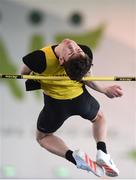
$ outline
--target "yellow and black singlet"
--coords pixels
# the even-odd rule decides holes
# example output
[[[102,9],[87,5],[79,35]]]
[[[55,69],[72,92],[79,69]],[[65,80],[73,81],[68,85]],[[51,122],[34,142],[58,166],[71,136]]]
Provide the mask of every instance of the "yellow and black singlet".
[[[33,52],[23,57],[23,62],[32,70],[34,74],[38,75],[49,76],[67,76],[64,68],[60,65],[59,61],[54,52],[54,48],[57,46],[47,46],[39,50]],[[83,92],[83,83],[70,80],[62,80],[58,81],[52,80],[41,80],[35,81],[31,80],[27,80],[26,83],[26,90],[28,90],[43,89],[44,93],[49,96],[56,99],[71,99],[76,97],[82,94]],[[92,59],[92,53],[89,47],[82,45],[80,45],[80,46],[86,54],[87,53]],[[88,50],[87,51],[86,53],[84,49]]]

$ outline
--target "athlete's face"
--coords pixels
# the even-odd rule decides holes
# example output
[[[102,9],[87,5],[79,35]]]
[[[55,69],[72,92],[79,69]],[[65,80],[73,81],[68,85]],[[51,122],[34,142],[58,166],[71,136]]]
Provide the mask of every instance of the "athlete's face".
[[[61,51],[59,56],[60,64],[63,65],[64,63],[65,62],[69,60],[74,57],[77,57],[83,55],[81,56],[85,56],[85,54],[82,49],[78,46],[78,44],[74,42],[75,41],[68,39],[66,39],[62,41],[61,46]]]

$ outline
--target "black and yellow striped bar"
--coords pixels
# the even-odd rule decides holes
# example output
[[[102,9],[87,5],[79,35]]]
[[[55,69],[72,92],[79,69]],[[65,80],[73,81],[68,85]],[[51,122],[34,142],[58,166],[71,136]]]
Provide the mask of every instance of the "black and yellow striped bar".
[[[114,80],[117,81],[136,81],[136,77],[115,77]]]
[[[40,80],[70,80],[70,78],[66,76],[48,76],[32,75],[20,75],[0,74],[0,78],[3,79],[25,79]],[[127,76],[129,77],[112,76],[95,76],[97,77],[89,76],[85,76],[87,77],[83,77],[82,80],[85,81],[136,81],[136,77],[131,77]]]
[[[24,75],[7,75],[3,74],[5,75],[0,74],[0,78],[11,79],[24,79],[23,76]]]

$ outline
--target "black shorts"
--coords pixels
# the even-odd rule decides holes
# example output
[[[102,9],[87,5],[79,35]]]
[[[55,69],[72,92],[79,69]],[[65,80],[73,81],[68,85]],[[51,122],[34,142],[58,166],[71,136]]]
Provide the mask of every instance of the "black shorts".
[[[46,95],[44,95],[44,106],[42,110],[39,115],[37,123],[37,129],[42,132],[47,133],[52,133],[59,129],[66,119],[73,115],[78,115],[85,119],[92,121],[96,116],[100,107],[100,106],[96,99],[90,95],[86,89],[84,89],[84,92],[79,96],[75,98],[66,100],[60,100],[52,98]]]

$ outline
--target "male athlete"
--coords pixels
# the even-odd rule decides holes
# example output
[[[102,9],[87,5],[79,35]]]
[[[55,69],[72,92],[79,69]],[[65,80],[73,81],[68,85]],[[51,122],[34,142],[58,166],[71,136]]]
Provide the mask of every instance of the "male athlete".
[[[67,159],[74,164],[79,168],[84,170],[89,171],[100,177],[106,174],[107,176],[114,177],[119,175],[119,171],[116,167],[110,156],[107,152],[106,145],[106,134],[107,136],[106,124],[104,116],[100,109],[100,106],[96,99],[89,94],[85,87],[86,85],[95,90],[106,95],[108,98],[120,97],[123,95],[121,87],[117,85],[102,87],[96,83],[91,81],[82,81],[82,77],[90,75],[90,70],[92,65],[92,61],[93,57],[91,49],[87,46],[78,44],[72,40],[68,39],[64,39],[60,44],[56,45],[50,45],[43,48],[35,51],[23,57],[23,63],[21,71],[21,74],[31,74],[49,76],[59,76],[63,75],[68,76],[70,80],[57,81],[53,80],[52,81],[42,80],[38,81],[28,80],[26,82],[26,90],[42,89],[44,93],[44,106],[42,110],[39,115],[37,123],[37,140],[40,145],[47,150],[52,153]],[[85,119],[89,120],[92,124],[93,130],[93,135],[96,142],[97,151],[96,158],[96,162],[92,161],[87,154],[79,150],[72,151],[64,142],[64,141],[54,134],[57,130],[64,122],[67,119],[73,115],[78,115]]]

